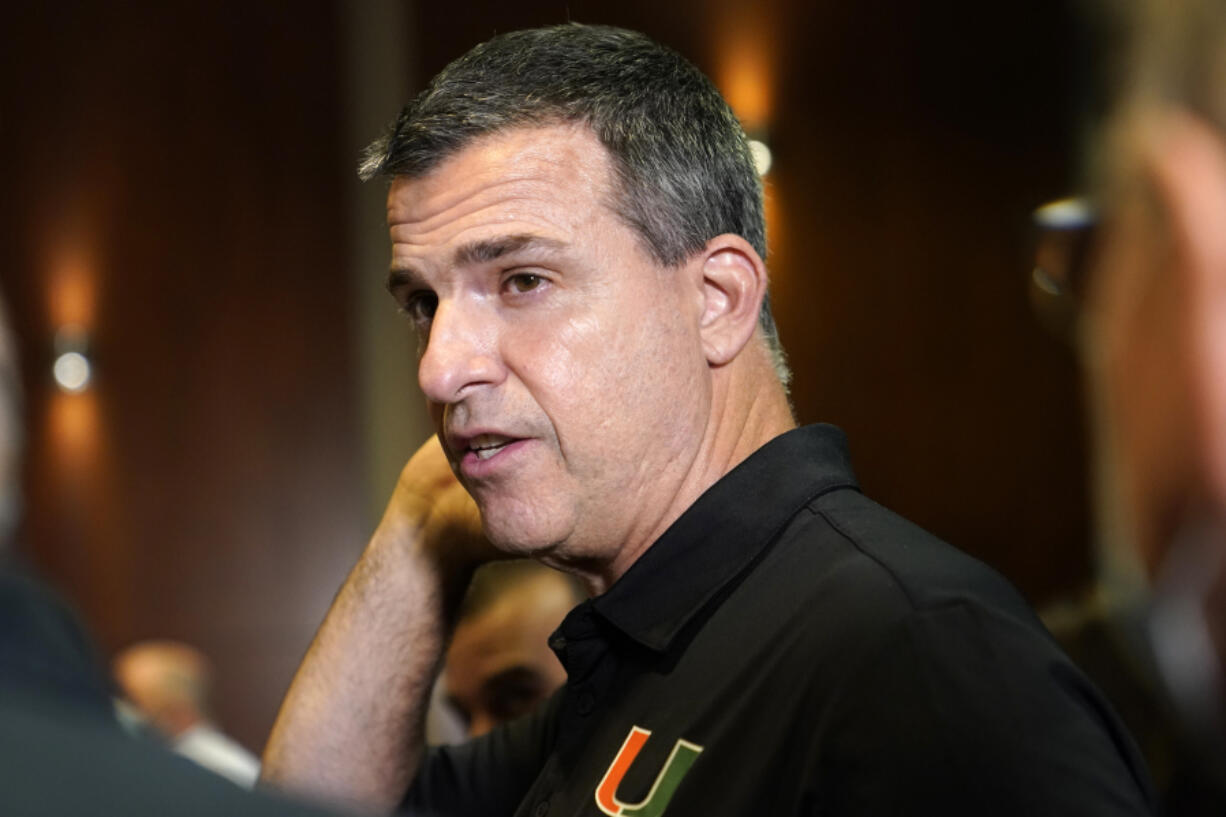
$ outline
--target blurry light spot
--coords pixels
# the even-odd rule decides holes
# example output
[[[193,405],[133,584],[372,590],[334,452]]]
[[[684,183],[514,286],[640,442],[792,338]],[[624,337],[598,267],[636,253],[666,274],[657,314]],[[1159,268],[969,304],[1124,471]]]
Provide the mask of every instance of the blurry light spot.
[[[1083,198],[1066,198],[1046,204],[1035,211],[1033,217],[1036,224],[1043,228],[1065,230],[1082,228],[1093,223],[1095,216],[1093,207]]]
[[[1062,289],[1052,278],[1048,272],[1041,267],[1035,266],[1032,271],[1032,278],[1035,284],[1041,291],[1050,296],[1057,297],[1062,294]]]
[[[77,393],[82,391],[88,386],[91,375],[91,368],[88,358],[79,352],[64,352],[56,358],[53,368],[54,377],[60,388],[68,392]]]
[[[764,176],[769,172],[772,162],[772,154],[768,146],[762,141],[755,139],[749,139],[748,144],[754,163],[759,175]]]

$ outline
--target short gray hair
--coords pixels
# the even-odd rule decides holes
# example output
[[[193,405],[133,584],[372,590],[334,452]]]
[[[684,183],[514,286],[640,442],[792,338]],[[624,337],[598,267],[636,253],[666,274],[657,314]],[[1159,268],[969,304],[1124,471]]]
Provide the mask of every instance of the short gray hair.
[[[362,178],[422,175],[478,137],[515,128],[574,122],[587,124],[609,152],[615,178],[616,212],[641,238],[649,254],[660,264],[675,267],[703,248],[708,240],[725,232],[740,235],[764,258],[767,254],[762,186],[739,121],[707,77],[680,55],[638,33],[613,27],[568,24],[559,26],[511,32],[482,43],[446,67],[401,113],[387,133],[368,148],[359,171]],[[758,317],[781,382],[786,386],[790,377],[767,296]]]

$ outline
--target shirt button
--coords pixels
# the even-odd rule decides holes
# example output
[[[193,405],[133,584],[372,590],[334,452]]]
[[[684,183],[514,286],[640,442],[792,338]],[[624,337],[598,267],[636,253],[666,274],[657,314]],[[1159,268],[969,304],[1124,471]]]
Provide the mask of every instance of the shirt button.
[[[585,716],[591,714],[595,707],[595,699],[593,694],[589,691],[584,691],[578,696],[577,709],[580,715]]]
[[[534,810],[534,817],[545,817],[549,810],[549,801],[547,800],[538,803]]]

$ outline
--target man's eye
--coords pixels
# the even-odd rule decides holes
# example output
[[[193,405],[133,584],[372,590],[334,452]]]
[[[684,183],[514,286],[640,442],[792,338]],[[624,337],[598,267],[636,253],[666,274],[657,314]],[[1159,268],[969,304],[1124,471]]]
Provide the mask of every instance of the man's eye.
[[[432,319],[437,307],[437,297],[433,292],[424,291],[411,294],[403,305],[402,310],[412,320],[416,323],[425,323]]]
[[[514,293],[524,293],[536,289],[544,282],[544,278],[538,275],[530,273],[518,273],[509,277],[506,281],[504,285],[507,289]]]
[[[503,679],[494,689],[488,691],[486,709],[498,722],[507,721],[528,713],[548,696],[549,691],[540,679],[530,676]]]

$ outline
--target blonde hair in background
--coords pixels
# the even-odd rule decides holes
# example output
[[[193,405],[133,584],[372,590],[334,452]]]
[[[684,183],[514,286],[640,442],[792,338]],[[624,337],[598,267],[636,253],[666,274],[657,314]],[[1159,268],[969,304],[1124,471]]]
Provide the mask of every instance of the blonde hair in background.
[[[1138,119],[1147,111],[1170,107],[1181,108],[1206,120],[1226,136],[1226,0],[1087,0],[1088,15],[1103,50],[1099,78],[1105,100],[1102,120],[1089,128],[1088,170],[1092,186],[1102,192],[1129,178],[1130,140],[1136,136]]]

